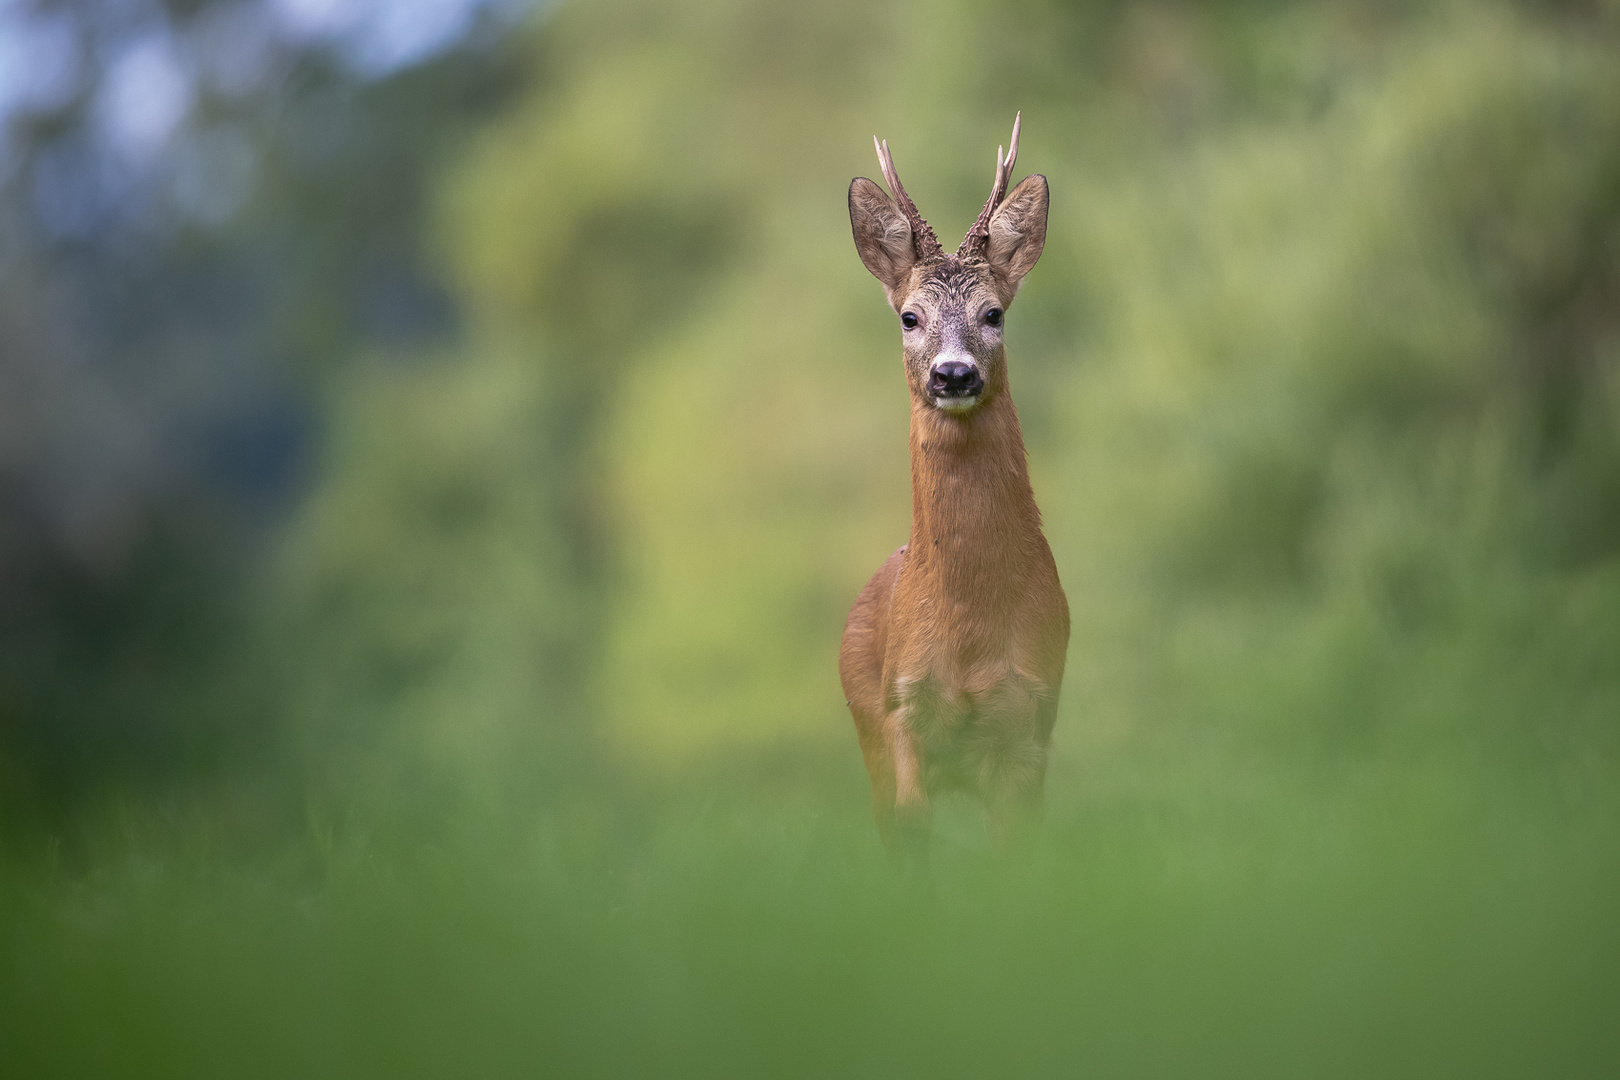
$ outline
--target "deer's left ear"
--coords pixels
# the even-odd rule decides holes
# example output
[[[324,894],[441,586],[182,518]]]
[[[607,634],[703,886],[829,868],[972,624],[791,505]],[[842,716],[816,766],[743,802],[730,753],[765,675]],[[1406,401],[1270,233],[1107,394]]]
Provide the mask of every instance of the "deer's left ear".
[[[987,257],[994,272],[1015,291],[1022,279],[1036,263],[1043,249],[1046,231],[1049,195],[1046,178],[1040,174],[1031,174],[1009,193],[994,213],[988,225]]]

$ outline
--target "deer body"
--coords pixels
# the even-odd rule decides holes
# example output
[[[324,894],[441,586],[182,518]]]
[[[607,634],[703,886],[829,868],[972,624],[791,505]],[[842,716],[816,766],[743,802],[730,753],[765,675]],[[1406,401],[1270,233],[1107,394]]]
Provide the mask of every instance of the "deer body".
[[[896,201],[863,177],[850,186],[851,219],[862,260],[880,280],[902,322],[904,355],[911,394],[910,447],[913,505],[910,542],[890,556],[859,595],[846,623],[839,672],[868,770],[878,830],[891,848],[925,842],[930,818],[930,793],[957,786],[983,797],[997,839],[1037,816],[1069,632],[1068,610],[1030,485],[1021,430],[1009,389],[1001,332],[1003,315],[1045,240],[1046,181],[1033,175],[1003,199],[1018,144],[1016,124],[1011,151],[999,164],[990,202],[957,253],[946,256],[900,186],[884,145],[878,154]]]

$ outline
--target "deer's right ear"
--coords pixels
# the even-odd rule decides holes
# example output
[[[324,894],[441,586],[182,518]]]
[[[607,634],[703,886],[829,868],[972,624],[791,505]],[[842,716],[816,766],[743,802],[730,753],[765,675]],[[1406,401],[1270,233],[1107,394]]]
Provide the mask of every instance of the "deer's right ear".
[[[880,281],[891,296],[908,277],[915,261],[915,253],[910,226],[901,212],[882,189],[872,180],[863,177],[852,180],[849,192],[849,209],[855,245],[865,267]]]

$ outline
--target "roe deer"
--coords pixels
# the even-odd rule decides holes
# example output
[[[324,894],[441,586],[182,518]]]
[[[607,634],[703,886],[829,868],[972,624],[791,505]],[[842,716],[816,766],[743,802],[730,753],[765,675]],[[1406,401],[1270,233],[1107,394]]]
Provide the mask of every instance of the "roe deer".
[[[1044,245],[1048,203],[1047,179],[1035,173],[1007,192],[1018,149],[1020,115],[1004,158],[999,147],[991,196],[956,253],[947,254],[900,184],[886,143],[873,142],[893,198],[864,176],[851,181],[849,207],[855,243],[864,266],[879,280],[901,323],[905,373],[910,387],[910,452],[913,508],[909,542],[889,556],[861,592],[849,614],[840,650],[840,675],[869,774],[877,828],[890,851],[925,850],[931,822],[930,793],[959,786],[976,792],[984,799],[993,840],[1003,845],[1020,823],[1037,820],[1069,633],[1069,612],[1029,482],[1023,438],[1009,388],[1003,341],[1003,316]]]

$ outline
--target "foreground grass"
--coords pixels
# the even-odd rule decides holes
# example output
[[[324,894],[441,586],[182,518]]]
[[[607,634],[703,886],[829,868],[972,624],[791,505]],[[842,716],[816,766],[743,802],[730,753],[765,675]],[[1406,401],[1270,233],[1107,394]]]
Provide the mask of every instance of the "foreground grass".
[[[1227,768],[1225,794],[1103,793],[1081,773],[1064,777],[1039,848],[1012,861],[990,855],[966,810],[946,808],[931,875],[897,875],[880,855],[841,770],[780,783],[704,783],[705,792],[605,800],[534,813],[457,812],[427,828],[312,821],[305,837],[233,850],[200,827],[124,814],[67,851],[45,844],[15,846],[0,887],[0,1071],[7,1075],[321,1076],[748,1075],[1578,1076],[1607,1074],[1619,1049],[1620,973],[1620,787],[1513,780],[1486,767],[1370,765],[1323,778],[1274,761]]]

